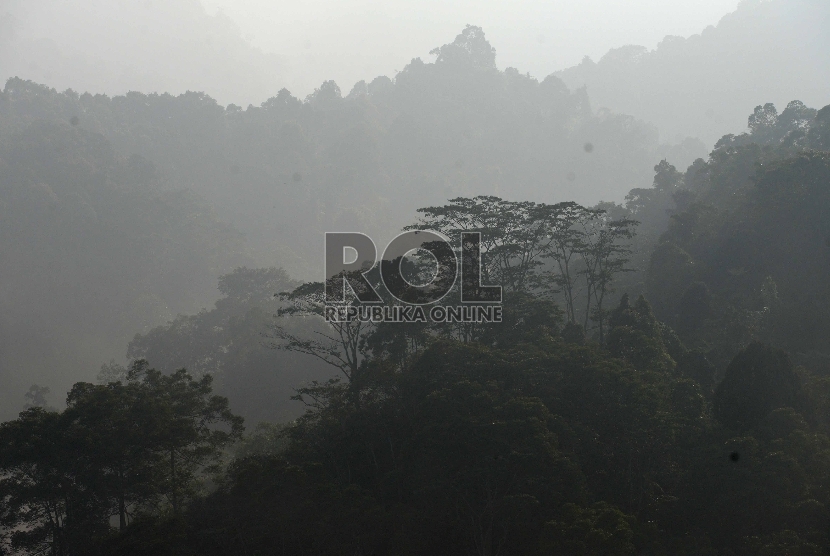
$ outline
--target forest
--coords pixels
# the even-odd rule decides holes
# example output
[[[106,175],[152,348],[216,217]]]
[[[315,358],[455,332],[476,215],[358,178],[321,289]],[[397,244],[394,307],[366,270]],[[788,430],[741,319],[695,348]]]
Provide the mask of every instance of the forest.
[[[809,556],[830,554],[830,106],[811,107],[798,100],[745,107],[747,129],[722,136],[711,149],[695,137],[662,144],[655,127],[637,118],[591,107],[589,90],[495,66],[496,52],[479,27],[468,26],[451,42],[433,50],[434,62],[413,59],[397,76],[358,82],[347,95],[331,80],[301,100],[284,89],[257,107],[222,106],[205,93],[93,95],[11,78],[0,98],[0,555],[338,555]],[[504,319],[495,323],[408,323],[326,322],[322,261],[325,231],[360,230],[384,243],[403,230],[433,230],[453,239],[463,232],[480,233],[483,282],[501,286]],[[428,259],[407,259],[412,274],[431,275]],[[439,304],[458,304],[457,284]],[[382,289],[377,267],[365,275]]]

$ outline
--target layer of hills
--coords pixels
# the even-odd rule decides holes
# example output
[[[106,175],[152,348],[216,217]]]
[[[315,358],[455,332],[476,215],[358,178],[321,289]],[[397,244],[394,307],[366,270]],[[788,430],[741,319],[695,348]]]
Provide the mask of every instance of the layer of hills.
[[[555,73],[571,88],[586,86],[594,105],[632,115],[656,125],[663,138],[694,136],[711,146],[722,134],[742,128],[747,107],[772,102],[782,105],[796,97],[809,105],[823,106],[830,97],[830,32],[830,4],[822,0],[746,0],[740,3],[736,11],[723,17],[718,24],[688,38],[668,36],[653,51],[637,45],[627,45],[610,51],[596,62],[586,57],[581,64]]]
[[[9,80],[0,99],[0,159],[2,163],[4,226],[4,334],[13,339],[0,356],[8,414],[16,412],[20,395],[34,381],[61,391],[74,379],[93,376],[102,360],[123,357],[130,339],[182,314],[193,314],[217,300],[217,279],[239,267],[283,267],[292,278],[316,279],[321,234],[332,229],[362,229],[381,243],[415,218],[418,207],[438,205],[453,197],[490,194],[509,199],[552,203],[571,199],[590,206],[600,200],[621,202],[630,189],[645,189],[652,182],[654,165],[664,158],[681,170],[707,153],[701,141],[688,138],[673,145],[661,144],[655,127],[633,117],[595,109],[586,89],[570,89],[555,75],[540,81],[515,69],[497,70],[495,51],[478,28],[468,27],[452,42],[438,48],[435,62],[411,61],[394,81],[382,76],[344,91],[329,81],[303,100],[284,90],[257,107],[222,106],[205,93],[104,95],[55,90],[20,78]],[[667,224],[664,211],[652,228],[641,227],[641,236],[655,241]],[[646,267],[650,251],[644,247],[639,255],[641,269]]]
[[[135,0],[103,4],[82,0],[55,2],[44,0],[7,0],[0,9],[0,82],[14,76],[57,88],[115,95],[133,91],[179,94],[189,91],[204,91],[223,104],[258,105],[284,87],[298,93],[292,79],[301,62],[253,48],[232,21],[221,13],[211,17],[198,0]],[[657,126],[662,142],[678,142],[687,136],[696,137],[710,147],[721,135],[742,128],[746,108],[771,101],[781,105],[797,97],[809,105],[822,105],[827,95],[830,9],[824,0],[744,0],[737,9],[698,34],[686,38],[669,36],[653,51],[637,45],[622,45],[596,61],[589,60],[556,73],[573,90],[585,85],[594,106],[633,116]],[[339,83],[346,93],[353,83]]]
[[[750,133],[723,136],[709,156],[680,171],[665,160],[656,165],[652,187],[631,190],[624,205],[602,204],[604,212],[571,204],[512,203],[492,197],[461,198],[422,211],[423,223],[447,231],[483,220],[484,270],[505,286],[503,323],[475,325],[445,323],[311,328],[302,308],[320,299],[315,284],[303,284],[287,297],[301,313],[280,317],[282,351],[260,343],[277,303],[270,292],[297,285],[278,269],[238,269],[218,280],[222,297],[212,310],[181,317],[132,340],[129,356],[154,360],[103,366],[96,383],[76,382],[62,411],[49,408],[42,387],[28,390],[29,409],[0,426],[0,548],[22,554],[63,553],[104,555],[271,553],[302,554],[538,554],[691,556],[822,555],[830,547],[827,478],[830,473],[830,226],[830,105],[818,111],[795,100],[780,112],[771,104],[758,107],[748,118]],[[312,353],[332,363],[336,378],[299,383],[294,400],[305,407],[288,409],[284,379],[311,379],[310,358],[297,352]],[[571,266],[523,264],[532,256],[550,263],[570,254]],[[558,221],[576,214],[578,226],[561,229]],[[328,333],[334,343],[321,342],[315,332]],[[575,286],[573,305],[561,296]],[[530,234],[539,225],[553,234]],[[608,272],[595,273],[597,260]]]

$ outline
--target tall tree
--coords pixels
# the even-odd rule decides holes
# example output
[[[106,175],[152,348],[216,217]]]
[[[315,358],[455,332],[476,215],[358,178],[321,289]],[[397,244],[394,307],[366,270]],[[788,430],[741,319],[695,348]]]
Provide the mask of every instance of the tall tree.
[[[723,380],[716,389],[714,403],[715,416],[726,426],[741,431],[746,431],[760,423],[776,408],[789,407],[797,410],[805,408],[801,381],[795,371],[794,366],[785,352],[770,345],[754,342],[735,356],[727,369]]]
[[[131,369],[127,379],[132,383],[138,383],[147,409],[146,433],[151,439],[155,453],[166,461],[166,471],[163,475],[162,488],[174,512],[178,512],[184,500],[196,494],[199,485],[200,473],[218,470],[223,447],[240,438],[244,430],[243,419],[230,411],[227,398],[212,394],[212,375],[206,375],[196,380],[183,368],[168,376],[150,367],[145,361],[139,361]]]
[[[595,218],[583,223],[582,247],[580,253],[584,262],[583,274],[586,284],[586,305],[584,326],[587,330],[589,318],[598,323],[600,343],[604,343],[605,324],[608,314],[604,305],[607,295],[613,291],[611,285],[618,273],[632,270],[626,265],[629,261],[628,256],[631,252],[626,242],[633,237],[635,228],[638,222],[627,218],[613,220],[604,211]]]
[[[290,292],[278,294],[281,300],[290,303],[287,307],[280,308],[277,317],[291,317],[305,320],[305,329],[298,333],[296,328],[277,323],[273,326],[270,345],[275,349],[298,352],[315,358],[337,369],[347,381],[352,379],[357,373],[364,355],[364,344],[367,332],[373,325],[358,319],[347,321],[326,320],[326,307],[331,305],[326,303],[325,285],[321,282],[310,282],[302,285]],[[342,303],[333,306],[348,310],[352,308],[357,309],[360,304],[356,299],[348,299]]]
[[[98,386],[86,383],[77,383],[67,397],[67,409],[63,416],[71,425],[68,431],[73,445],[78,449],[78,457],[74,463],[82,467],[95,486],[114,507],[109,512],[118,516],[120,530],[126,529],[129,521],[128,512],[152,494],[151,489],[154,458],[146,438],[144,426],[147,420],[138,407],[135,388],[126,388],[120,383]]]
[[[560,288],[564,296],[566,315],[569,323],[576,323],[577,316],[576,301],[577,292],[575,290],[578,276],[575,264],[584,247],[583,232],[589,221],[596,217],[597,212],[573,202],[565,202],[550,206],[540,206],[539,210],[545,223],[546,240],[544,255],[555,262],[557,268],[553,275],[553,283]]]

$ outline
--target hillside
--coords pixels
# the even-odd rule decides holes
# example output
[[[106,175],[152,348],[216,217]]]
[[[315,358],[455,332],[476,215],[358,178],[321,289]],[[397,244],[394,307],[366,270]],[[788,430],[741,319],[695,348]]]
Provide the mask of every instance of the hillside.
[[[824,106],[830,99],[830,5],[822,0],[744,0],[736,11],[723,17],[720,22],[691,37],[667,37],[653,50],[634,45],[627,45],[610,51],[597,62],[587,58],[581,64],[555,73],[571,88],[586,86],[594,105],[634,116],[652,123],[659,129],[661,140],[673,140],[677,137],[695,136],[710,146],[724,134],[743,129],[746,108],[769,102],[783,105],[796,97],[811,106]]]

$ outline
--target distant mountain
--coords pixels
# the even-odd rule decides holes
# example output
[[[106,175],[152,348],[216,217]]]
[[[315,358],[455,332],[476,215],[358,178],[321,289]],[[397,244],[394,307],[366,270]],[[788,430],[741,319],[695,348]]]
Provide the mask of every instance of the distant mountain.
[[[215,16],[208,15],[199,0],[133,0],[114,2],[94,2],[87,0],[7,0],[0,9],[0,80],[16,77],[47,83],[56,88],[122,94],[131,90],[167,92],[178,94],[188,91],[208,91],[223,103],[258,104],[286,85],[284,60],[277,55],[264,53],[248,44],[234,23],[220,12]]]
[[[153,163],[169,181],[202,194],[216,209],[220,219],[242,231],[260,266],[284,266],[296,278],[316,277],[320,237],[334,229],[361,229],[383,243],[416,217],[416,208],[443,203],[452,197],[489,194],[515,200],[531,199],[550,203],[571,200],[587,204],[603,201],[622,201],[628,191],[652,182],[654,164],[664,158],[682,169],[706,154],[706,146],[693,139],[661,145],[653,126],[629,116],[604,111],[594,112],[584,89],[570,90],[554,75],[541,82],[513,68],[497,69],[494,50],[480,28],[468,26],[452,43],[438,47],[435,63],[414,59],[392,80],[385,76],[356,84],[348,94],[329,80],[302,101],[284,89],[258,107],[221,106],[208,94],[191,92],[183,95],[130,93],[113,97],[63,92],[19,79],[9,79],[0,98],[0,125],[23,126],[42,119],[64,123],[76,119],[77,128],[104,136],[122,156],[140,155]]]
[[[772,101],[781,107],[796,98],[811,106],[822,106],[830,102],[830,3],[825,0],[744,0],[735,12],[724,17],[717,25],[689,38],[667,37],[652,52],[641,46],[630,45],[609,51],[598,63],[586,57],[580,65],[555,73],[571,88],[586,86],[593,105],[598,108],[604,107],[648,121],[657,126],[663,141],[694,135],[710,145],[724,134],[746,128],[746,109]]]
[[[654,163],[664,158],[683,168],[707,152],[702,144],[691,139],[674,145],[660,144],[652,126],[626,115],[593,111],[584,90],[569,90],[556,76],[539,81],[512,68],[497,70],[494,50],[479,27],[467,27],[450,43],[437,48],[435,63],[414,59],[393,80],[383,76],[356,84],[347,95],[331,80],[302,100],[284,89],[258,107],[222,106],[205,93],[101,95],[58,90],[18,78],[8,79],[0,95],[0,337],[10,339],[0,347],[0,420],[34,381],[60,392],[76,379],[90,380],[100,361],[123,354],[129,339],[182,314],[193,314],[216,301],[216,279],[242,265],[283,267],[294,278],[319,280],[321,240],[328,230],[360,230],[382,245],[417,218],[419,207],[441,205],[453,197],[483,195],[540,202],[622,200],[629,190],[652,183]]]
[[[246,255],[243,235],[218,219],[206,199],[167,181],[150,161],[137,155],[120,155],[108,139],[83,127],[78,118],[46,118],[43,110],[33,117],[24,110],[11,111],[8,97],[0,94],[0,339],[0,419],[9,418],[22,408],[22,394],[33,382],[50,386],[57,393],[63,392],[76,380],[91,380],[103,360],[122,357],[131,337],[173,319],[178,313],[192,313],[212,304],[218,294],[215,278],[252,261]],[[72,97],[67,95],[48,97],[49,89],[33,87],[27,91],[16,89],[18,107],[35,97],[53,101]],[[49,401],[60,405],[61,395]]]

